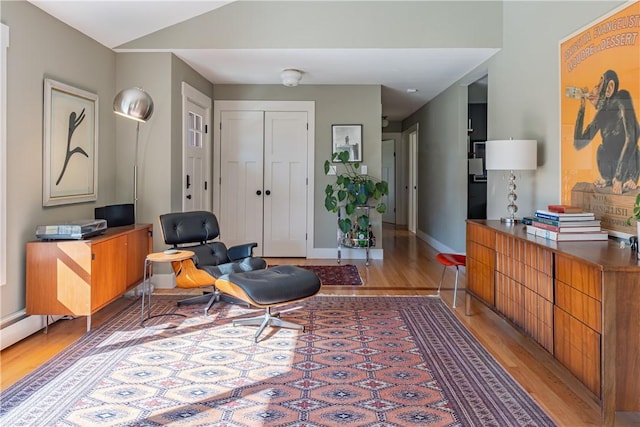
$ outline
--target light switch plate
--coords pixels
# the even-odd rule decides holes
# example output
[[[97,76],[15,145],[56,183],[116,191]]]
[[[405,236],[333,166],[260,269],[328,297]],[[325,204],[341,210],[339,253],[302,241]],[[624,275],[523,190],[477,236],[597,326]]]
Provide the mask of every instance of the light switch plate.
[[[367,173],[367,166],[365,165],[361,165],[360,167],[360,171],[361,175],[366,175]]]
[[[335,166],[330,166],[327,175],[336,175],[337,173],[337,167]]]

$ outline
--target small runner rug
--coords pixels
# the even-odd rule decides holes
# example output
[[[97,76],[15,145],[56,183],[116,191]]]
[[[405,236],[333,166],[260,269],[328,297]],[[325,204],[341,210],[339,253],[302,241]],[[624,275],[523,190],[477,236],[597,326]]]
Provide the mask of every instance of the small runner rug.
[[[348,264],[344,265],[298,265],[298,267],[304,268],[313,271],[320,279],[323,286],[331,286],[335,285],[340,286],[358,286],[363,285],[363,282],[357,267],[352,264]]]
[[[152,296],[153,315],[178,311],[188,317],[158,317],[146,322],[151,328],[140,328],[139,300],[103,325],[90,332],[40,368],[1,394],[0,426],[142,426],[177,425],[194,426],[377,426],[552,426],[554,422],[491,357],[438,298],[421,297],[349,297],[319,296],[280,308],[282,317],[306,325],[306,331],[268,327],[256,344],[253,337],[256,326],[232,326],[232,319],[263,313],[238,305],[219,303],[207,318],[199,305],[176,307],[177,296]]]

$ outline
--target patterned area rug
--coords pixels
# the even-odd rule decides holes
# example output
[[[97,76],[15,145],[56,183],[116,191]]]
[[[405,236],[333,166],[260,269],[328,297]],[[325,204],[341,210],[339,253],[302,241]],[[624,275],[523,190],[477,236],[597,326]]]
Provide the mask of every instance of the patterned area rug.
[[[297,267],[304,268],[313,271],[320,279],[323,286],[331,286],[335,285],[340,286],[358,286],[363,285],[363,282],[359,272],[357,266],[350,264],[343,265],[297,265]]]
[[[209,317],[203,317],[200,305],[175,307],[176,297],[153,295],[153,314],[181,311],[188,318],[162,317],[146,322],[154,328],[140,328],[139,300],[107,323],[89,333],[38,370],[1,394],[0,426],[155,426],[162,425],[255,427],[260,426],[544,426],[555,425],[518,384],[486,352],[439,299],[420,297],[336,297],[320,296],[281,308],[283,317],[306,325],[306,332],[268,327],[257,344],[252,340],[256,327],[231,325],[232,319],[256,314],[256,310],[221,302]]]

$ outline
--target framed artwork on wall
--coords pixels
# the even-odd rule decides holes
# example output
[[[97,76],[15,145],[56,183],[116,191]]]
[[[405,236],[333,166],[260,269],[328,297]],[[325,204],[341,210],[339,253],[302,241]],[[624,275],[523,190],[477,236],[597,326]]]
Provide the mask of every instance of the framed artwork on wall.
[[[626,237],[637,233],[634,223],[627,225],[627,219],[632,216],[635,197],[639,193],[640,153],[638,146],[640,134],[639,119],[640,93],[640,38],[632,28],[640,15],[640,2],[632,2],[619,7],[564,39],[559,43],[560,83],[558,96],[560,101],[560,143],[561,203],[577,206],[588,212],[593,212],[610,235]]]
[[[332,154],[344,151],[349,151],[349,162],[362,162],[362,125],[332,125]]]
[[[52,206],[93,201],[97,200],[98,146],[98,96],[94,94],[51,79],[45,79],[44,84],[43,189],[43,206]]]
[[[486,141],[480,142],[473,142],[473,152],[474,158],[482,160],[482,174],[473,174],[473,182],[487,182],[487,174],[485,157]]]

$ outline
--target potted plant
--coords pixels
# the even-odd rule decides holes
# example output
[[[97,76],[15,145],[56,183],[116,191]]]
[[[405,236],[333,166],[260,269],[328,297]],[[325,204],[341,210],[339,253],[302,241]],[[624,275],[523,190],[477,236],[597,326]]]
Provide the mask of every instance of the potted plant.
[[[324,171],[327,176],[331,169],[331,162],[336,162],[336,182],[325,187],[325,207],[327,211],[337,213],[340,207],[344,205],[346,216],[339,219],[339,228],[344,234],[354,231],[364,233],[369,237],[369,217],[365,213],[356,218],[357,228],[351,219],[358,205],[369,205],[374,207],[378,213],[386,212],[386,206],[381,200],[383,196],[389,193],[387,182],[367,175],[359,174],[360,163],[349,162],[349,151],[333,153],[331,161],[327,159],[324,164]],[[338,171],[339,166],[342,170]]]
[[[635,200],[633,206],[632,216],[627,218],[627,222],[626,220],[627,225],[631,226],[632,222],[631,223],[632,219],[635,219],[637,224],[638,224],[638,230],[640,233],[640,193],[638,193],[635,198]]]

